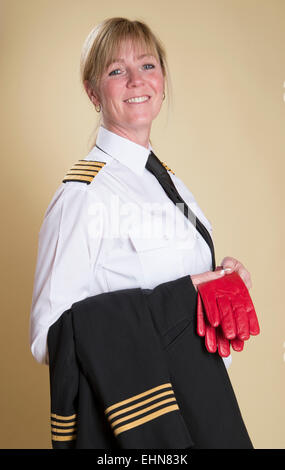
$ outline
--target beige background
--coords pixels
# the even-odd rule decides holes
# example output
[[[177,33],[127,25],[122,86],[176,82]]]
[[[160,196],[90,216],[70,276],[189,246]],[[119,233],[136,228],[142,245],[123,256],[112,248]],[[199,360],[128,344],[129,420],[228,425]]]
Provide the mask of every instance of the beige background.
[[[167,116],[167,101],[153,126],[152,143],[158,154],[184,181],[213,225],[217,264],[227,255],[235,257],[244,263],[251,273],[253,284],[251,293],[260,320],[261,335],[250,340],[242,353],[233,353],[233,363],[229,373],[248,429],[256,448],[285,448],[284,384],[285,358],[283,247],[280,243],[284,237],[284,195],[285,103],[284,99],[285,61],[285,0],[177,0],[173,2],[146,0],[140,3],[128,0],[102,2],[91,0],[2,0],[0,4],[1,25],[0,38],[1,96],[1,218],[2,222],[1,259],[1,327],[0,448],[50,448],[48,368],[35,362],[29,350],[29,318],[39,230],[45,210],[66,171],[76,160],[85,156],[89,147],[97,116],[79,82],[79,57],[82,44],[92,27],[106,17],[121,16],[146,21],[161,38],[167,49],[175,102]]]

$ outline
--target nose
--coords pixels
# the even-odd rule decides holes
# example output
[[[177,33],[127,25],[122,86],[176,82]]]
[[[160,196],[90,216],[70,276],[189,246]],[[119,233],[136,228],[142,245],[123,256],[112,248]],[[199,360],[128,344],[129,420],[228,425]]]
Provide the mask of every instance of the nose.
[[[139,86],[144,82],[140,71],[136,69],[132,69],[130,70],[129,71],[127,85],[129,88]]]

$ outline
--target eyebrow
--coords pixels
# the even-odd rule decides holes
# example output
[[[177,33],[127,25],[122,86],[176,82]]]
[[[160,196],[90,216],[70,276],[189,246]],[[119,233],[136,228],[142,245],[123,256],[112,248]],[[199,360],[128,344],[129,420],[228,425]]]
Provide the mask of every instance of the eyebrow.
[[[108,67],[114,63],[118,63],[119,62],[123,63],[125,62],[123,58],[115,58],[115,59],[111,61],[108,64],[107,62],[107,67]],[[152,54],[143,54],[139,56],[137,56],[137,59],[141,59],[145,57],[151,57],[155,58],[156,57]]]

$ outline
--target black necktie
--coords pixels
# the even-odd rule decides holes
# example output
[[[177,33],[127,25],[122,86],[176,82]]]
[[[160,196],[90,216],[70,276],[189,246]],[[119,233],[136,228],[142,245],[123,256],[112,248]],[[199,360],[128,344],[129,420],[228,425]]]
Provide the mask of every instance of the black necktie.
[[[154,175],[166,193],[168,197],[172,200],[174,204],[178,204],[179,209],[183,212],[184,216],[190,220],[204,239],[208,245],[210,249],[212,257],[212,268],[214,271],[216,267],[214,247],[212,239],[208,231],[195,214],[191,210],[187,205],[178,192],[167,170],[160,161],[155,154],[151,151],[146,164],[146,168]]]

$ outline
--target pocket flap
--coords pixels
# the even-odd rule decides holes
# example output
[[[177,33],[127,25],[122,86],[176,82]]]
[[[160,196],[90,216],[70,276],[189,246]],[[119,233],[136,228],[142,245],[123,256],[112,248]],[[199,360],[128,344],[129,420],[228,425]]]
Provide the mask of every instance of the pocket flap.
[[[136,251],[141,251],[154,250],[160,248],[166,247],[169,243],[169,239],[168,239],[167,235],[165,235],[161,237],[148,237],[146,236],[144,237],[133,234],[129,234],[130,239],[133,244]]]

